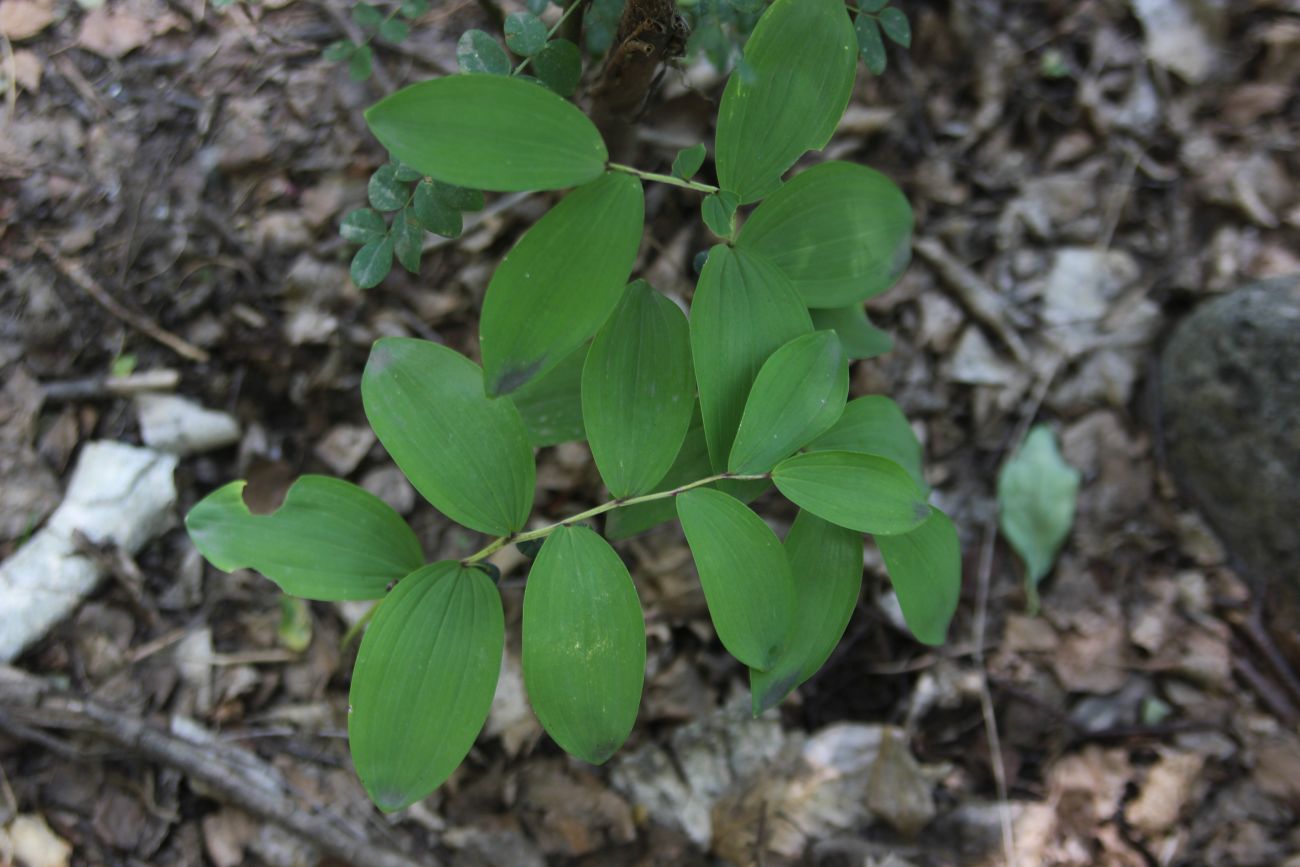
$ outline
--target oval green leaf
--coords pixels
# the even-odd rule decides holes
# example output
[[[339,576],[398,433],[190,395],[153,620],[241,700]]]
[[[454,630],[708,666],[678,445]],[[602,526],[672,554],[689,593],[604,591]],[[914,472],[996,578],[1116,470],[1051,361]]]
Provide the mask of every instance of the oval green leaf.
[[[831,428],[844,410],[848,389],[848,365],[837,335],[832,331],[820,331],[795,338],[778,349],[765,361],[752,386],[728,461],[728,472],[747,474],[767,472],[777,463]]]
[[[691,308],[690,322],[691,342],[705,433],[713,469],[723,471],[754,380],[767,357],[792,338],[813,330],[807,309],[785,276],[763,257],[719,244],[711,249],[699,280]]]
[[[533,58],[532,67],[540,81],[549,89],[561,97],[566,98],[572,96],[581,78],[582,64],[581,52],[575,44],[565,39],[552,39]]]
[[[388,586],[420,566],[424,559],[417,537],[397,513],[383,501],[356,485],[327,476],[307,475],[298,479],[290,488],[280,509],[269,515],[252,515],[243,499],[244,481],[235,481],[212,492],[192,508],[185,518],[186,528],[196,547],[211,564],[226,572],[244,568],[255,569],[293,596],[326,601],[382,598]]]
[[[771,668],[784,652],[793,623],[795,593],[789,565],[779,541],[763,520],[737,499],[719,491],[699,487],[676,496],[677,510],[694,559],[711,617],[720,641],[729,653],[749,667],[764,670]]]
[[[535,466],[524,423],[512,403],[483,396],[481,371],[473,362],[448,348],[428,341],[406,338],[384,338],[375,343],[361,381],[364,410],[378,438],[409,480],[431,504],[457,523],[490,535],[504,535],[522,529],[531,509],[535,482]]]
[[[849,529],[881,535],[904,533],[916,527],[928,518],[930,509],[925,500],[925,493],[907,473],[895,463],[879,456],[843,451],[820,451],[796,455],[783,461],[774,468],[772,478],[780,492],[797,505],[828,521]]]
[[[582,376],[582,400],[584,424],[596,464],[610,492],[618,499],[648,492],[670,469],[689,428],[694,404],[694,375],[692,370],[689,328],[686,317],[676,304],[639,279],[627,287],[619,304],[594,338]]]
[[[852,91],[856,69],[856,36],[842,0],[775,0],[759,20],[744,48],[745,74],[734,72],[728,81],[719,110],[715,155],[720,187],[737,192],[742,204],[754,202],[776,189],[784,172],[806,151],[822,149],[830,139],[848,103]]]
[[[857,17],[855,23],[855,33],[858,43],[858,50],[866,66],[873,75],[879,76],[883,74],[887,66],[888,59],[885,46],[877,20],[872,16],[860,13]]]
[[[486,32],[478,29],[471,29],[462,34],[458,42],[456,54],[459,67],[465,73],[483,73],[501,76],[509,75],[511,68],[509,58],[494,37]]]
[[[820,669],[841,639],[859,598],[863,569],[863,534],[827,522],[806,511],[800,511],[783,544],[793,577],[796,598],[793,628],[787,649],[768,672],[750,670],[750,683],[753,715],[757,716],[778,703]]]
[[[530,443],[537,448],[586,439],[582,414],[581,391],[582,373],[589,347],[583,344],[554,368],[512,393],[507,398],[517,407],[527,429]]]
[[[958,605],[961,581],[961,555],[958,534],[950,519],[938,509],[933,509],[925,523],[906,533],[875,537],[906,623],[918,641],[930,645],[941,645],[945,640],[948,627]]]
[[[370,798],[384,811],[398,810],[426,796],[444,782],[467,755],[487,717],[495,691],[504,649],[504,617],[499,592],[485,573],[443,560],[407,575],[379,606],[359,648],[350,690],[349,741],[356,770]]]
[[[547,38],[547,27],[538,17],[530,12],[515,12],[506,17],[504,28],[506,43],[510,50],[521,56],[532,56],[539,52],[545,45]]]
[[[837,333],[848,357],[852,360],[870,359],[889,352],[893,347],[892,337],[886,332],[874,326],[869,319],[864,308],[860,303],[843,307],[809,309],[812,320],[816,329],[832,329]]]
[[[609,155],[597,129],[578,108],[544,87],[509,76],[469,74],[440,77],[401,89],[368,109],[364,115],[373,134],[398,160],[435,179],[465,187],[504,192],[555,189],[586,184],[602,175]]]
[[[878,394],[855,399],[846,405],[840,418],[827,432],[813,440],[807,447],[808,451],[847,451],[881,456],[899,465],[924,492],[930,490],[923,475],[923,449],[904,414],[893,400]]]
[[[602,764],[613,755],[630,734],[636,719],[643,685],[646,656],[645,628],[641,607],[628,570],[609,544],[591,530],[581,527],[561,527],[546,538],[529,574],[523,602],[522,633],[522,666],[529,699],[544,729],[566,752],[593,764]]]
[[[595,333],[617,304],[636,257],[644,222],[644,200],[640,182],[629,174],[611,173],[574,191],[530,228],[501,262],[487,288],[479,327],[487,393],[493,396],[511,393],[554,367]]]
[[[764,255],[786,275],[810,307],[836,307],[851,304],[881,293],[894,284],[910,262],[913,215],[906,197],[888,177],[867,167],[844,162],[827,162],[800,173],[756,208],[740,232],[736,246]]]

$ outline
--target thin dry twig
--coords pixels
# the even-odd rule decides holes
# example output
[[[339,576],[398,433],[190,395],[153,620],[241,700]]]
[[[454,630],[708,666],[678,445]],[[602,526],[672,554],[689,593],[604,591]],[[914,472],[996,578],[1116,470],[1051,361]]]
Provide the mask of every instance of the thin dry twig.
[[[42,392],[46,402],[68,402],[128,397],[143,393],[173,391],[180,382],[180,375],[178,371],[166,368],[141,371],[123,376],[97,376],[80,379],[42,383]]]
[[[955,258],[939,240],[931,237],[922,237],[914,241],[913,248],[935,269],[943,285],[947,286],[966,310],[980,322],[992,331],[1012,353],[1018,362],[1025,363],[1029,358],[1029,352],[1017,333],[1009,326],[1010,312],[1000,295],[972,270]]]
[[[8,666],[0,666],[0,716],[18,724],[8,728],[24,739],[44,728],[74,728],[153,761],[178,769],[227,802],[277,824],[346,863],[371,867],[438,867],[438,861],[427,857],[417,860],[383,846],[354,821],[305,802],[280,781],[277,772],[251,752],[220,743],[197,724],[187,720],[172,730],[195,732],[196,737],[179,736],[100,703],[63,692],[47,682]]]
[[[36,247],[64,277],[87,294],[108,312],[128,325],[171,349],[183,357],[199,363],[207,363],[210,358],[208,353],[166,330],[143,315],[127,308],[115,299],[86,272],[79,262],[65,259],[45,239],[33,236],[32,241]]]

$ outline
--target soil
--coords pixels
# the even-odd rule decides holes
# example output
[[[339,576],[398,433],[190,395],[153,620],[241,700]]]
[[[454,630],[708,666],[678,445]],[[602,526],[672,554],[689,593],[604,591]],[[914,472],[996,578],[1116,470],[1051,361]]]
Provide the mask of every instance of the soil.
[[[1293,1],[903,2],[915,36],[879,79],[862,70],[850,109],[822,158],[858,160],[886,172],[904,188],[917,214],[917,256],[899,283],[867,306],[896,347],[854,368],[852,393],[894,396],[925,442],[928,479],[964,540],[964,597],[945,647],[923,648],[901,626],[879,556],[870,552],[859,608],[826,668],[757,725],[734,708],[746,674],[716,643],[680,529],[665,526],[620,546],[641,594],[651,642],[642,718],[620,757],[597,769],[566,759],[527,712],[516,662],[525,560],[500,557],[510,640],[494,717],[465,764],[432,798],[387,818],[371,808],[351,770],[344,734],[352,650],[340,646],[357,609],[313,602],[305,650],[290,649],[277,588],[249,571],[226,575],[202,563],[179,524],[132,557],[112,557],[111,577],[14,665],[41,682],[174,734],[196,727],[277,773],[283,796],[417,862],[462,865],[781,864],[1300,864],[1300,704],[1254,615],[1253,594],[1155,446],[1150,370],[1165,337],[1190,309],[1238,285],[1300,271],[1300,7]],[[13,79],[0,131],[1,556],[12,554],[55,506],[85,441],[141,442],[136,404],[102,386],[108,373],[177,371],[175,392],[239,420],[239,443],[180,461],[177,515],[217,486],[241,477],[270,505],[300,473],[344,474],[399,505],[432,557],[461,556],[482,544],[416,498],[366,432],[357,384],[372,341],[394,333],[437,340],[476,356],[476,315],[492,267],[552,197],[497,197],[459,241],[430,243],[419,277],[397,271],[372,291],[352,287],[337,221],[364,202],[366,178],[386,157],[364,127],[360,111],[394,87],[455,69],[455,40],[469,27],[491,28],[493,3],[436,3],[403,46],[377,46],[375,77],[357,83],[321,50],[355,31],[343,2],[293,0],[211,7],[199,0],[0,0],[0,75]],[[252,803],[86,725],[31,718],[0,702],[0,863],[201,865],[340,863],[312,840],[284,831]],[[996,536],[996,473],[1032,422],[1049,423],[1083,480],[1073,532],[1029,617],[1017,558]],[[677,150],[705,140],[723,79],[703,61],[668,71],[636,125],[637,165],[665,172]],[[639,272],[664,292],[689,296],[694,256],[710,244],[691,192],[653,185]],[[793,799],[812,790],[807,744],[870,728],[880,749],[875,787],[828,809]],[[604,500],[585,445],[542,449],[536,517],[553,521]],[[657,757],[678,796],[653,805],[629,781]],[[781,532],[793,517],[768,496],[757,505]],[[695,804],[707,831],[673,813]],[[766,744],[750,764],[737,744]]]

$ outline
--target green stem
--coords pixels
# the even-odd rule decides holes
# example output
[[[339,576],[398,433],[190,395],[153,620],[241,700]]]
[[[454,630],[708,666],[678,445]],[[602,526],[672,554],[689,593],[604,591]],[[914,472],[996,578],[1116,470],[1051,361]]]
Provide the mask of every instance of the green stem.
[[[689,490],[723,480],[762,480],[770,478],[770,473],[750,474],[722,473],[701,479],[664,491],[628,498],[613,500],[550,525],[537,529],[498,538],[479,551],[461,561],[462,565],[468,566],[483,560],[510,544],[545,538],[558,528],[571,525],[619,508],[670,498]]]
[[[626,173],[639,177],[645,180],[655,181],[705,193],[719,193],[718,187],[698,182],[683,180],[673,176],[643,171],[626,165],[611,162],[607,164],[609,169]]]
[[[582,4],[577,1],[568,6],[560,17],[552,27],[548,30],[547,37],[548,42],[571,15]],[[530,56],[525,58],[512,70],[511,75],[516,75],[526,68],[534,57]]]

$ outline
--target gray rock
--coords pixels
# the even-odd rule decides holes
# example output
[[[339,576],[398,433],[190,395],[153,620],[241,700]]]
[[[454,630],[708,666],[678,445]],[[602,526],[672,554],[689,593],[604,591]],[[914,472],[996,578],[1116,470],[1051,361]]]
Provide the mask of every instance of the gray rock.
[[[1227,547],[1257,584],[1267,581],[1271,612],[1293,658],[1300,659],[1296,624],[1300,623],[1300,275],[1256,284],[1206,303],[1180,324],[1163,352],[1161,367],[1161,409],[1166,451],[1180,484],[1201,509]]]
[[[143,442],[152,448],[180,456],[213,450],[238,442],[240,438],[240,425],[233,417],[225,413],[205,408],[193,401],[176,395],[147,393],[136,396],[136,406]]]

